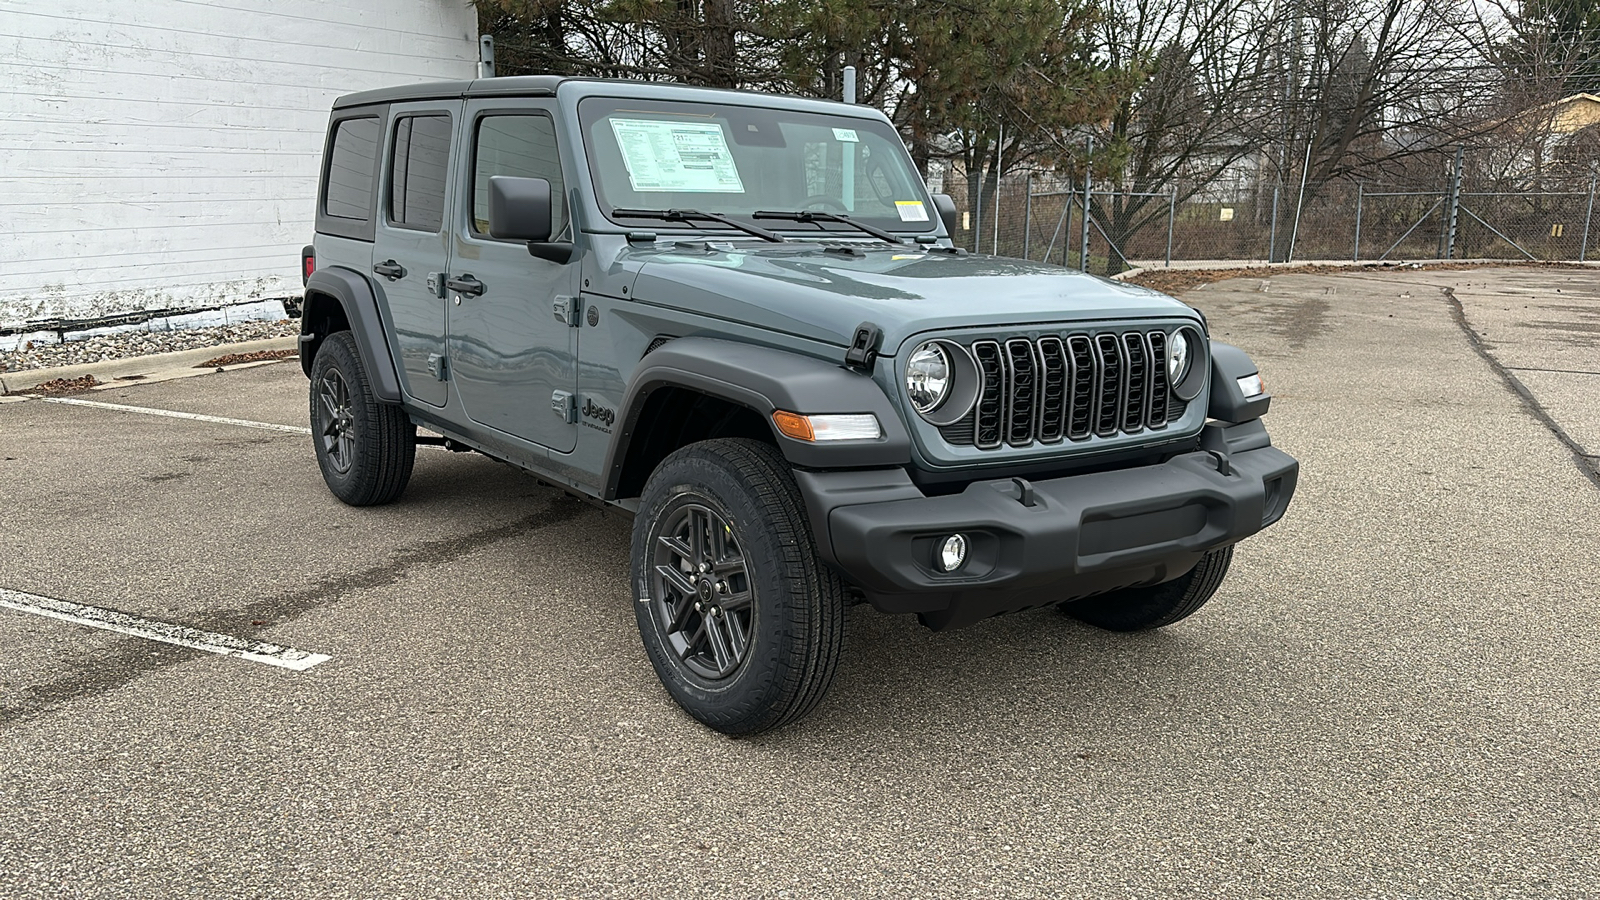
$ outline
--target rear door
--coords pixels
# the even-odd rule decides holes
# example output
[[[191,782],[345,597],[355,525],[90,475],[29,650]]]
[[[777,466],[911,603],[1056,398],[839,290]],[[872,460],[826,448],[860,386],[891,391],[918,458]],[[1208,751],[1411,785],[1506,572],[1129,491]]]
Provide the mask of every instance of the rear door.
[[[555,300],[576,297],[579,263],[556,263],[531,256],[524,242],[498,240],[488,236],[488,178],[497,175],[546,178],[551,184],[556,206],[552,231],[556,240],[571,240],[571,223],[566,202],[564,163],[557,146],[553,100],[493,98],[468,102],[462,119],[469,130],[466,172],[457,181],[460,189],[470,193],[456,224],[450,271],[454,281],[472,285],[471,292],[449,290],[449,350],[453,381],[467,416],[477,423],[563,453],[575,448],[577,427],[572,402],[576,385],[576,328],[554,316]]]
[[[384,290],[392,319],[401,380],[406,393],[417,400],[437,407],[446,404],[447,365],[444,361],[446,318],[443,284],[450,250],[445,213],[451,201],[451,155],[462,102],[457,100],[392,105],[388,129],[383,180],[373,253],[374,282]]]

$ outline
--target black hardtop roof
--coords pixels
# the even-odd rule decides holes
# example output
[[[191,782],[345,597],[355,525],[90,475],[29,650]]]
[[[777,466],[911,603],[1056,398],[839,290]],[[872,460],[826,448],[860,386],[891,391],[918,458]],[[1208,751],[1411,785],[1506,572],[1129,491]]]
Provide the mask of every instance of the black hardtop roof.
[[[529,75],[458,81],[434,82],[397,86],[349,94],[337,98],[332,105],[335,110],[368,105],[431,100],[502,96],[553,96],[562,83],[583,83],[599,87],[607,85],[629,87],[631,92],[638,89],[659,90],[663,93],[690,92],[732,95],[845,106],[841,103],[798,96],[702,87],[671,82],[650,82],[621,79],[584,78],[553,75]]]

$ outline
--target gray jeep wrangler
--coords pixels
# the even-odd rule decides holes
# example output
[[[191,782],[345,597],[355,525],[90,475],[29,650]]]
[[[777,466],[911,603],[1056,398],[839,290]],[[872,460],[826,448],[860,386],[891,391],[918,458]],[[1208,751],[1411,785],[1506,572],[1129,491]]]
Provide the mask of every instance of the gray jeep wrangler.
[[[794,721],[816,707],[838,667],[846,607],[861,600],[941,630],[1043,605],[1118,632],[1161,627],[1194,613],[1220,586],[1236,543],[1280,519],[1296,487],[1297,462],[1271,445],[1261,419],[1270,404],[1255,366],[1240,349],[1210,341],[1200,313],[1164,295],[1043,264],[970,254],[952,246],[954,204],[927,192],[891,122],[871,107],[681,86],[535,76],[420,85],[348,95],[335,102],[326,140],[314,243],[303,251],[306,290],[301,341],[317,460],[331,492],[352,506],[390,503],[405,489],[419,441],[481,452],[632,517],[631,591],[644,649],[669,694],[696,719],[726,734],[750,734]]]

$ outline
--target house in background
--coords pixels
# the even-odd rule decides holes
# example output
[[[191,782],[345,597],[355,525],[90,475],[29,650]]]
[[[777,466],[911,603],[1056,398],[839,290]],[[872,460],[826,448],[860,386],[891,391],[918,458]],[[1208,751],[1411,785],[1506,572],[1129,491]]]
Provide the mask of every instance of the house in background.
[[[331,101],[339,94],[408,82],[473,78],[478,57],[477,15],[469,0],[276,0],[268,4],[232,0],[56,0],[0,0],[0,248],[0,328],[46,319],[82,319],[144,310],[203,308],[300,293],[299,249],[311,239],[320,158]]]
[[[1491,137],[1478,155],[1474,181],[1508,191],[1589,191],[1600,168],[1600,96],[1588,93],[1578,93],[1534,107],[1520,114],[1495,122],[1489,133]]]

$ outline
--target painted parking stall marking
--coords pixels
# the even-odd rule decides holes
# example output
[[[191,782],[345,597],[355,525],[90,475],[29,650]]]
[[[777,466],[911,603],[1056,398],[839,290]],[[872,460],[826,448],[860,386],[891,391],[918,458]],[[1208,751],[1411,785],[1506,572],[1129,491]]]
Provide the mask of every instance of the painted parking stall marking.
[[[229,425],[301,435],[311,435],[312,429],[301,426],[293,426],[249,420],[103,402],[67,397],[32,397],[42,402],[102,409],[217,424]],[[447,449],[436,444],[418,444],[418,448],[443,451]]]
[[[331,658],[327,654],[313,653],[264,642],[204,631],[171,623],[147,619],[108,609],[65,601],[33,594],[0,588],[0,606],[24,612],[170,644],[297,671],[304,671]]]
[[[247,420],[110,403],[66,397],[39,397],[43,402],[88,407],[218,424],[223,424],[304,435],[309,435],[312,430],[306,427],[284,425]]]

